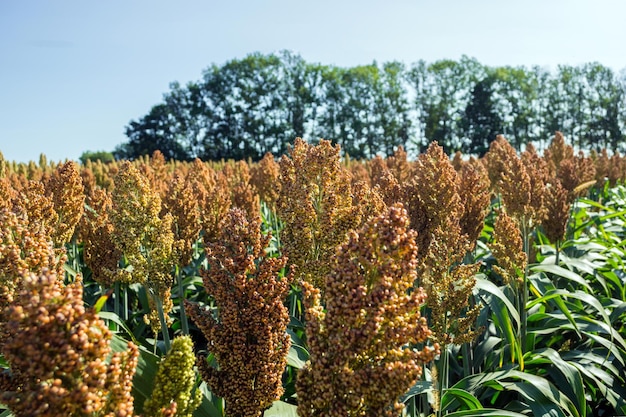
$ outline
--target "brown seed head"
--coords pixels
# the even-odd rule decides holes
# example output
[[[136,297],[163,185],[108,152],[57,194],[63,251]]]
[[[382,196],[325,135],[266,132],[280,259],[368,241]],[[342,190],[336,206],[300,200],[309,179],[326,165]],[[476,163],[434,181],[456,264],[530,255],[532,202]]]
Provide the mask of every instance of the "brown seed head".
[[[520,230],[511,217],[504,211],[500,211],[494,227],[493,240],[491,246],[491,250],[499,265],[498,271],[502,276],[506,283],[515,283],[520,286],[527,263],[527,257],[523,249],[523,244]]]
[[[24,277],[23,284],[12,306],[7,309],[7,327],[21,330],[3,339],[3,355],[9,363],[11,371],[9,379],[3,383],[11,388],[3,392],[2,399],[16,415],[32,415],[52,417],[63,415],[123,415],[106,413],[124,409],[133,414],[131,391],[137,353],[130,348],[130,353],[113,355],[110,366],[105,363],[111,352],[110,345],[111,334],[103,321],[92,311],[84,308],[82,296],[82,282],[77,281],[64,287],[55,275],[44,271],[39,275],[32,274]],[[109,408],[117,397],[123,397],[124,401],[116,401],[114,410]],[[129,358],[123,364],[121,358]]]
[[[85,198],[84,189],[78,166],[72,160],[58,166],[46,184],[46,194],[52,201],[54,209],[57,214],[57,221],[52,236],[54,243],[56,247],[61,247],[70,241],[74,233],[75,228],[81,218],[84,208]]]
[[[250,181],[259,196],[260,200],[265,202],[273,212],[275,210],[280,188],[279,175],[280,177],[280,168],[278,164],[271,153],[266,153],[262,159],[256,164],[250,167],[250,171],[251,177]]]
[[[225,397],[227,415],[258,416],[282,394],[281,377],[286,364],[286,356],[291,342],[286,330],[290,317],[283,303],[290,287],[291,277],[278,277],[286,262],[286,258],[266,258],[263,252],[269,241],[269,236],[261,236],[259,216],[248,218],[243,210],[234,207],[228,212],[217,240],[207,247],[208,270],[203,272],[203,283],[217,306],[215,313],[186,301],[186,311],[207,339],[209,351],[216,357],[219,368],[211,367],[203,357],[198,358],[198,367],[201,375],[217,396]]]
[[[396,415],[401,406],[397,402],[398,398],[419,379],[422,364],[433,359],[438,350],[437,346],[417,350],[405,347],[418,343],[424,343],[431,334],[419,312],[426,296],[420,288],[408,293],[416,277],[417,251],[414,231],[410,230],[408,216],[400,204],[387,209],[383,214],[366,222],[358,232],[351,232],[346,243],[338,247],[331,269],[325,280],[326,312],[320,304],[319,291],[307,282],[303,282],[307,312],[307,338],[309,342],[310,360],[298,374],[297,389],[299,399],[298,414],[304,417],[324,415],[377,416]]]
[[[543,223],[543,229],[550,242],[555,243],[562,240],[565,236],[568,221],[570,213],[569,194],[567,190],[563,188],[558,178],[554,178],[550,182],[547,188],[546,201],[547,216]]]

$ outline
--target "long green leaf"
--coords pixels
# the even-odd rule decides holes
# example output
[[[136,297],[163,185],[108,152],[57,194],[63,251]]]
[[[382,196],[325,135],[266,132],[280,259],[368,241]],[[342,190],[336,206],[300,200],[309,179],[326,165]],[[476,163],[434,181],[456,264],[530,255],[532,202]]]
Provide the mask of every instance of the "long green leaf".
[[[570,311],[567,307],[561,295],[567,295],[571,293],[563,290],[549,290],[544,296],[537,298],[529,303],[528,306],[529,309],[538,304],[543,304],[550,300],[555,302],[561,312],[566,316],[576,333],[580,338],[580,333],[576,324],[576,320]]]
[[[484,416],[493,417],[529,417],[526,415],[511,411],[502,410],[496,409],[488,409],[484,408],[479,410],[474,410],[460,411],[446,414],[447,417],[480,417]]]
[[[485,389],[489,389],[504,390],[516,392],[524,397],[531,408],[534,415],[540,415],[579,416],[578,412],[573,402],[545,378],[516,370],[510,368],[510,370],[485,373],[474,375],[464,378],[451,388],[461,389],[469,392],[480,398],[479,392]]]
[[[489,307],[494,314],[493,321],[498,327],[503,336],[510,347],[511,362],[519,362],[522,369],[524,365],[521,344],[517,337],[520,330],[520,319],[519,314],[509,299],[496,285],[481,277],[477,277],[475,288],[481,296],[481,298]]]
[[[548,272],[559,277],[565,278],[585,288],[590,292],[594,291],[588,282],[588,281],[578,274],[570,270],[557,265],[552,264],[540,263],[542,264],[537,264],[530,267],[531,271],[536,272]]]
[[[548,365],[548,368],[558,371],[558,376],[550,372],[555,382],[562,392],[566,394],[569,398],[576,406],[581,416],[586,416],[587,406],[586,408],[585,391],[582,376],[576,367],[561,358],[557,351],[548,348],[533,352],[534,356],[546,358],[542,365]],[[530,365],[531,361],[527,360],[526,363]],[[549,366],[551,363],[552,367]]]
[[[470,393],[464,390],[456,388],[451,388],[444,391],[441,400],[441,410],[446,411],[454,408],[458,409],[459,405],[464,409],[469,410],[477,410],[483,408],[479,400]]]
[[[106,321],[111,321],[115,323],[123,329],[132,340],[135,344],[139,344],[134,336],[134,335],[130,329],[122,319],[116,314],[112,312],[100,311],[97,315],[102,319]]]
[[[515,323],[516,326],[519,326],[520,322],[520,317],[516,309],[512,303],[506,295],[502,291],[502,290],[490,281],[483,277],[479,276],[476,279],[475,289],[481,290],[488,294],[496,297],[499,301],[503,303]]]

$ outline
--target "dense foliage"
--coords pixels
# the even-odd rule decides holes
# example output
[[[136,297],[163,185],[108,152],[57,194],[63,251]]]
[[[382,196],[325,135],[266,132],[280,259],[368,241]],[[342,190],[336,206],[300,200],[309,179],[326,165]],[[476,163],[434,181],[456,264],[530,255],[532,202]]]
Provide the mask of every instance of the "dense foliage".
[[[298,138],[278,162],[269,153],[259,162],[167,162],[161,152],[132,161],[61,163],[47,162],[21,164],[0,160],[0,417],[45,416],[243,417],[346,416],[609,416],[626,414],[626,186],[626,158],[606,151],[576,154],[559,131],[541,156],[531,145],[519,154],[502,135],[491,143],[484,158],[449,157],[436,142],[412,161],[400,147],[390,157],[358,161],[342,158],[339,146],[323,140],[314,145]]]
[[[399,62],[375,63],[347,68],[308,62],[294,53],[264,55],[257,53],[206,68],[201,79],[184,85],[174,82],[161,103],[156,104],[146,115],[130,122],[125,131],[129,139],[115,150],[116,157],[133,159],[160,150],[167,159],[190,160],[197,157],[206,160],[261,158],[267,151],[281,156],[294,137],[302,137],[308,140],[327,138],[340,145],[343,152],[357,159],[370,158],[378,154],[390,156],[400,144],[414,155],[436,140],[448,154],[457,151],[482,156],[497,134],[503,134],[519,152],[528,141],[544,149],[548,137],[559,129],[580,149],[597,149],[624,150],[626,135],[626,78],[597,63],[574,66],[562,65],[551,71],[540,67],[488,67],[469,57],[430,63],[420,61],[408,66]]]

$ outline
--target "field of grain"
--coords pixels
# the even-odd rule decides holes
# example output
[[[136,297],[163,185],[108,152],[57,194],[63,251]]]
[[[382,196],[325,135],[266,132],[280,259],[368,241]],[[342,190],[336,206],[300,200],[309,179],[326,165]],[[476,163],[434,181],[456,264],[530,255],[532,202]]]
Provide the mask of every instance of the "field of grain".
[[[559,132],[541,155],[530,145],[519,155],[502,135],[492,142],[486,156],[478,160],[458,154],[450,158],[436,142],[412,161],[401,147],[390,157],[359,161],[342,159],[339,147],[323,140],[314,145],[297,138],[286,155],[278,159],[268,154],[259,162],[167,162],[160,153],[132,161],[65,163],[46,162],[23,164],[0,160],[0,416],[227,416],[231,417],[280,416],[606,416],[626,414],[626,160],[618,154],[574,152]]]

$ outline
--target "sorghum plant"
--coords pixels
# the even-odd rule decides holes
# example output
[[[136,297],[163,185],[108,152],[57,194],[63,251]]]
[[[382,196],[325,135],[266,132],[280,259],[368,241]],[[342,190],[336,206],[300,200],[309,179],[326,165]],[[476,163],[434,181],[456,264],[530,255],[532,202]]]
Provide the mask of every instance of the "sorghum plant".
[[[112,240],[114,227],[109,218],[112,202],[110,193],[101,188],[94,188],[86,197],[87,210],[85,212],[80,224],[80,237],[83,243],[83,255],[85,263],[91,270],[93,279],[100,284],[108,288],[113,287],[118,277],[118,266],[122,253]]]
[[[52,236],[55,247],[62,247],[71,240],[76,226],[81,218],[83,213],[85,200],[84,189],[78,167],[72,160],[58,166],[53,173],[50,179],[46,184],[46,194],[51,199],[54,209],[57,214],[57,221]]]
[[[557,131],[552,141],[544,153],[544,158],[547,164],[549,170],[552,175],[556,175],[562,162],[566,160],[571,160],[574,156],[574,151],[572,146],[566,144],[564,136],[561,132]]]
[[[288,156],[283,156],[280,161],[281,177],[281,189],[277,207],[279,216],[285,225],[281,238],[285,253],[289,258],[289,263],[294,265],[298,279],[310,282],[318,288],[323,288],[323,278],[329,271],[331,258],[337,245],[344,242],[349,231],[358,226],[361,221],[360,208],[353,203],[350,174],[341,164],[339,145],[333,147],[329,141],[323,140],[316,146],[312,146],[298,137]]]
[[[524,251],[521,233],[515,222],[505,211],[501,210],[498,214],[494,228],[492,240],[490,247],[494,256],[498,263],[494,268],[504,279],[505,284],[511,284],[516,288],[521,288],[527,263],[527,256]]]
[[[561,184],[559,178],[553,178],[549,183],[546,191],[546,217],[542,224],[544,232],[549,241],[555,245],[556,253],[556,264],[559,263],[560,244],[565,236],[570,215],[570,200],[569,193]]]
[[[199,357],[198,364],[200,374],[216,395],[225,398],[226,414],[233,417],[257,417],[275,401],[279,398],[283,390],[281,380],[290,343],[286,330],[289,320],[288,312],[283,302],[287,295],[291,278],[278,276],[286,263],[286,258],[269,258],[264,256],[264,250],[269,243],[270,236],[262,236],[259,216],[248,219],[244,211],[234,207],[228,213],[215,243],[209,243],[206,249],[209,268],[203,274],[203,282],[208,294],[215,300],[216,310],[212,311],[191,302],[185,302],[187,312],[208,341],[207,350],[215,357],[219,368],[211,366],[205,357]]]
[[[6,327],[13,330],[3,335],[3,354],[9,365],[9,371],[0,374],[1,402],[6,404],[16,417],[29,416],[55,417],[78,416],[133,416],[132,382],[138,354],[137,348],[130,342],[128,352],[114,355],[109,365],[106,361],[111,353],[110,345],[111,333],[93,311],[84,309],[82,294],[82,283],[78,280],[64,287],[55,273],[43,271],[39,274],[30,274],[24,277],[22,285],[13,302],[5,311]]]
[[[391,171],[387,166],[387,162],[378,156],[369,161],[369,165],[371,173],[371,185],[376,188],[382,196],[384,203],[389,206],[395,203],[403,201],[403,188],[406,184],[406,180],[402,185],[399,180]]]
[[[44,227],[37,227],[29,222],[25,212],[17,213],[3,206],[0,210],[0,354],[4,354],[4,348],[11,335],[19,330],[8,325],[8,308],[14,304],[17,294],[21,291],[24,279],[30,272],[39,273],[45,270],[52,270],[62,277],[65,257],[58,258],[52,246],[52,242]]]
[[[140,160],[138,168],[141,173],[147,180],[152,190],[158,193],[163,200],[169,189],[168,184],[170,176],[168,164],[167,163],[162,152],[156,149],[149,158],[146,154],[143,161]]]
[[[24,188],[19,191],[13,203],[14,211],[22,213],[27,217],[28,221],[35,228],[43,228],[46,234],[50,236],[54,234],[58,220],[58,215],[54,209],[54,205],[51,199],[45,195],[45,190],[43,184],[37,181],[29,180]]]
[[[403,188],[404,198],[408,205],[411,225],[417,232],[418,255],[417,282],[426,290],[428,326],[432,332],[431,340],[441,345],[441,355],[433,369],[435,391],[433,407],[436,411],[440,410],[439,402],[443,391],[448,388],[449,368],[449,346],[472,342],[478,334],[474,324],[480,311],[480,305],[473,305],[472,293],[475,286],[475,276],[479,268],[479,264],[462,264],[466,254],[473,248],[475,240],[463,232],[462,224],[469,231],[476,233],[477,225],[471,226],[464,213],[476,212],[482,215],[485,208],[479,205],[487,203],[486,182],[476,182],[470,185],[473,201],[466,196],[462,199],[459,187],[463,179],[455,170],[448,157],[437,143],[433,142],[425,153],[420,155],[414,166],[413,175]]]
[[[201,228],[199,206],[194,194],[192,183],[189,176],[185,177],[175,172],[168,186],[168,190],[163,201],[161,216],[165,216],[168,212],[172,215],[173,221],[172,225],[175,239],[181,246],[177,248],[179,253],[177,257],[181,266],[189,264],[192,259],[193,251],[193,245],[198,239]]]
[[[279,175],[280,177],[280,168],[278,164],[271,153],[266,153],[262,159],[256,164],[250,167],[251,182],[259,196],[260,200],[266,203],[270,209],[270,210],[275,211],[280,188]]]
[[[157,371],[151,396],[145,403],[143,413],[144,417],[163,417],[167,415],[178,417],[191,417],[194,411],[201,403],[202,393],[198,390],[194,390],[196,375],[193,369],[195,357],[193,350],[193,342],[189,336],[181,336],[174,339],[170,350],[160,363]]]
[[[459,178],[449,159],[440,146],[434,141],[425,153],[421,155],[416,163],[414,175],[404,188],[412,228],[417,231],[418,257],[418,281],[424,288],[428,296],[427,303],[429,310],[429,326],[433,332],[433,339],[443,346],[450,344],[461,344],[473,339],[475,334],[471,327],[480,310],[477,306],[471,307],[469,301],[475,282],[474,275],[477,271],[477,265],[459,265],[471,247],[468,236],[462,233],[461,222],[465,209],[458,190]],[[477,195],[482,192],[480,183],[475,183],[473,187]]]
[[[468,162],[463,164],[458,172],[458,190],[463,208],[461,217],[459,221],[461,228],[461,233],[466,236],[471,248],[474,247],[483,229],[485,218],[489,212],[491,198],[489,190],[490,184],[486,168],[479,162],[473,158]]]
[[[403,408],[397,401],[420,377],[423,363],[433,360],[438,346],[415,349],[415,345],[424,343],[431,334],[424,318],[420,316],[420,309],[425,299],[425,294],[420,287],[410,292],[416,278],[417,256],[418,249],[415,240],[415,232],[409,229],[409,218],[401,205],[395,205],[379,216],[368,221],[358,232],[350,231],[348,241],[337,248],[330,270],[324,281],[326,300],[325,310],[320,301],[319,290],[304,280],[307,325],[306,332],[311,358],[297,376],[298,414],[303,417],[366,416],[397,416]]]
[[[250,216],[256,216],[260,211],[260,205],[259,196],[251,182],[251,176],[248,164],[244,161],[239,161],[233,164],[226,164],[222,171],[229,184],[231,195],[232,206],[237,207],[245,211]]]
[[[399,146],[395,151],[393,155],[388,157],[385,161],[387,168],[393,175],[397,179],[400,184],[404,183],[411,177],[412,171],[412,164],[408,161],[407,154],[403,147],[404,146]]]
[[[199,205],[201,225],[204,234],[203,239],[206,244],[215,240],[220,233],[221,223],[231,206],[231,197],[227,179],[221,172],[217,172],[206,164],[198,159],[193,162],[192,172],[193,170],[192,182],[194,193]]]
[[[486,155],[489,174],[492,187],[499,196],[509,215],[515,218],[521,228],[531,229],[537,222],[535,208],[532,203],[532,181],[525,165],[510,144],[502,135],[498,135],[495,141],[491,143],[489,151]]]
[[[149,293],[151,312],[146,318],[155,333],[162,330],[166,345],[168,345],[167,328],[169,322],[167,314],[172,309],[171,288],[173,282],[172,271],[175,261],[176,249],[172,227],[172,216],[168,213],[162,218],[158,217],[161,210],[161,200],[159,196],[135,167],[128,162],[124,162],[115,178],[115,186],[112,196],[112,207],[110,213],[110,218],[114,228],[112,241],[123,255],[127,266],[117,270],[117,280],[124,283],[136,282],[144,285]]]
[[[580,151],[578,155],[575,155],[573,147],[565,142],[565,138],[561,132],[556,132],[555,136],[550,144],[544,153],[544,158],[546,161],[551,177],[557,177],[563,187],[569,191],[569,202],[572,203],[576,197],[580,196],[581,192],[593,184],[592,181],[596,179],[595,164],[590,158],[586,158]]]

